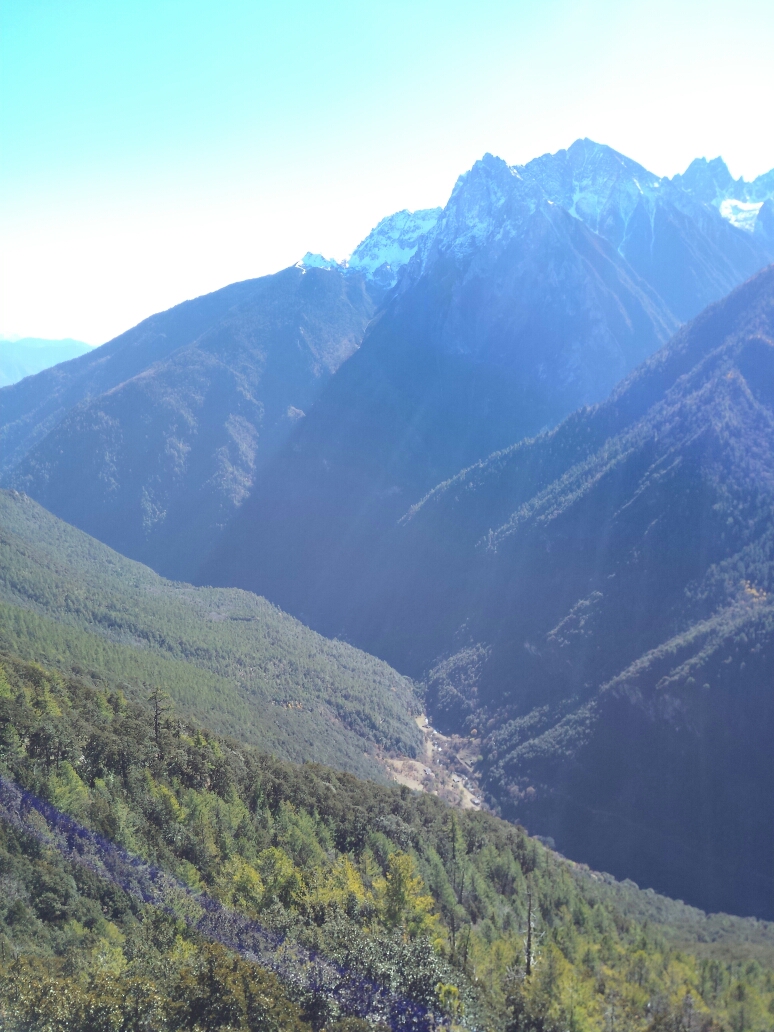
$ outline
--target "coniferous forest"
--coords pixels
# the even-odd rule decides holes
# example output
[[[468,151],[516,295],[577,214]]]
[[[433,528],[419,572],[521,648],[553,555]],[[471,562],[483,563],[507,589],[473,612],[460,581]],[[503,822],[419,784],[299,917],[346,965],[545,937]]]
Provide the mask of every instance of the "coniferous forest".
[[[129,703],[119,684],[60,673],[4,656],[0,681],[0,728],[3,776],[114,844],[210,898],[293,944],[335,961],[347,980],[362,979],[433,1012],[436,1021],[473,1027],[513,1029],[619,1028],[681,1030],[733,1028],[769,1029],[774,1011],[774,928],[751,919],[715,917],[579,867],[497,817],[453,809],[430,796],[366,781],[314,764],[295,766],[181,720],[162,687],[148,685],[147,704]],[[361,1029],[362,1020],[341,1013],[335,985],[313,991],[298,977],[283,980],[202,935],[186,914],[187,895],[163,906],[146,903],[33,832],[5,820],[0,838],[2,1027],[10,1029]]]

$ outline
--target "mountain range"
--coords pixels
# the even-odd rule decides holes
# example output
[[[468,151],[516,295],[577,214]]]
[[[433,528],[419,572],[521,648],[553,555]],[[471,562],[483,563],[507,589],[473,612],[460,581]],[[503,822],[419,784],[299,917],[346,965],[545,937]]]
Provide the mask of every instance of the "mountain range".
[[[706,181],[689,170],[694,190],[657,178],[609,148],[581,140],[569,149],[516,168],[488,155],[460,178],[440,218],[421,242],[398,285],[369,326],[362,344],[327,386],[312,411],[265,470],[208,563],[196,573],[206,582],[236,583],[264,594],[326,634],[351,635],[350,603],[360,571],[368,567],[398,519],[430,489],[485,456],[557,424],[579,406],[599,402],[641,361],[665,343],[680,324],[772,260],[774,249],[757,225],[740,228],[724,218]]]
[[[2,482],[122,553],[176,579],[256,592],[323,634],[348,640],[425,684],[428,709],[441,728],[480,742],[479,770],[491,808],[556,842],[568,855],[704,906],[774,917],[771,820],[762,820],[774,781],[767,743],[772,729],[769,590],[773,317],[774,173],[735,182],[722,161],[695,160],[683,175],[662,179],[608,147],[580,139],[568,149],[516,167],[488,154],[459,179],[445,207],[385,218],[345,263],[308,253],[294,268],[230,287],[161,313],[92,353],[0,391]],[[411,752],[412,736],[404,726],[399,748]]]
[[[56,514],[168,576],[193,579],[250,493],[256,496],[246,523],[278,522],[278,533],[260,532],[272,559],[254,586],[325,630],[343,631],[330,597],[317,597],[317,581],[328,579],[325,556],[359,540],[369,553],[385,527],[437,482],[489,453],[554,424],[580,405],[601,400],[636,364],[667,341],[678,325],[774,258],[770,227],[772,176],[736,183],[714,163],[694,163],[679,180],[661,179],[609,148],[585,140],[517,168],[488,155],[460,178],[445,208],[393,215],[382,221],[343,264],[309,254],[293,269],[223,289],[153,317],[85,357],[0,393],[1,482],[29,493]],[[304,562],[303,597],[288,587],[292,562]],[[287,512],[273,506],[277,497],[288,498]]]

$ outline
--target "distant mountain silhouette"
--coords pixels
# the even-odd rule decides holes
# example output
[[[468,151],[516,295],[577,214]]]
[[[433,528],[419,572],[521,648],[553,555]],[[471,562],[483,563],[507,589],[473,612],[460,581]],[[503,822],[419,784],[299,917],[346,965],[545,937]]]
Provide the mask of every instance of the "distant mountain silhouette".
[[[58,340],[26,337],[12,340],[0,340],[0,387],[8,386],[52,366],[80,356],[90,351],[92,346],[69,338]]]

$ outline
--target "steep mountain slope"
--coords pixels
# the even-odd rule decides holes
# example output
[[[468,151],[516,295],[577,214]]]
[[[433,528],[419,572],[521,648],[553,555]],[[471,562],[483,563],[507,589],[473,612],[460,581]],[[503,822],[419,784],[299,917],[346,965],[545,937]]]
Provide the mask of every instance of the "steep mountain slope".
[[[92,352],[74,361],[48,369],[28,381],[0,391],[1,434],[0,460],[4,474],[10,469],[63,418],[69,410],[86,400],[116,387],[195,339],[212,326],[230,310],[244,301],[255,288],[255,280],[232,285],[154,316]]]
[[[257,481],[253,495],[199,575],[204,582],[231,583],[260,591],[326,633],[348,636],[370,650],[382,648],[380,629],[363,637],[363,614],[356,599],[374,583],[374,565],[396,520],[433,485],[485,454],[552,426],[579,405],[600,401],[628,371],[665,341],[680,319],[694,315],[774,257],[757,235],[722,216],[718,191],[699,190],[687,173],[686,186],[658,178],[611,149],[583,139],[566,150],[514,168],[489,154],[458,181],[449,203],[421,242],[393,297],[370,326],[360,350],[340,369],[307,419]],[[411,653],[394,651],[391,660],[410,670]],[[764,194],[771,184],[763,177],[754,184],[734,184]],[[390,566],[382,564],[377,584],[388,592]]]
[[[356,350],[375,307],[438,215],[438,211],[400,212],[382,221],[354,252],[349,261],[340,264],[309,253],[298,265],[272,276],[236,284],[153,317],[81,361],[48,371],[41,377],[0,394],[2,469],[5,483],[32,494],[57,514],[125,553],[170,576],[189,577],[249,491],[258,471],[276,452],[341,363]]]
[[[205,551],[249,491],[257,469],[276,451],[294,424],[313,403],[323,384],[358,346],[375,303],[362,276],[329,270],[291,268],[275,275],[233,287],[157,316],[78,362],[48,372],[0,396],[6,427],[4,449],[9,461],[23,449],[29,450],[7,480],[68,520],[127,554],[173,576],[185,574],[188,555]]]
[[[774,826],[769,799],[774,788],[774,602],[774,267],[770,267],[699,317],[626,380],[602,406],[579,411],[550,433],[494,455],[439,486],[409,513],[367,578],[379,588],[355,601],[361,619],[357,640],[369,640],[384,656],[410,656],[415,671],[429,666],[430,707],[441,726],[478,732],[487,787],[504,812],[556,841],[569,855],[711,908],[774,915]]]
[[[52,516],[26,496],[0,491],[0,646],[26,658],[121,682],[134,698],[147,697],[146,681],[166,686],[182,712],[206,721],[217,729],[291,759],[324,761],[369,777],[386,778],[377,756],[378,748],[415,754],[421,736],[413,718],[419,707],[410,683],[382,662],[344,644],[323,639],[260,598],[240,591],[201,589],[166,581],[145,567],[127,559]]]
[[[89,352],[92,348],[85,343],[71,339],[53,340],[37,338],[23,338],[16,340],[0,340],[0,387],[8,386],[54,365],[80,356]]]
[[[0,1018],[4,1032],[125,1029],[183,1032],[364,1032],[375,1025],[343,1015],[372,1015],[393,1032],[447,1028],[602,1032],[614,1026],[637,1032],[769,1032],[774,1001],[774,924],[704,913],[570,863],[490,814],[455,811],[431,796],[374,784],[310,763],[297,768],[166,714],[156,721],[153,710],[128,702],[119,688],[0,656]]]

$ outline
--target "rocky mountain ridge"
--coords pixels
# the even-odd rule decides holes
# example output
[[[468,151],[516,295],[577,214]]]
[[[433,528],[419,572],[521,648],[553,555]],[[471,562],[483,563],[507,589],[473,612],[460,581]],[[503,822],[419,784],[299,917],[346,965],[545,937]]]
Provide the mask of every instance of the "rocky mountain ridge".
[[[610,148],[586,140],[517,168],[489,154],[460,177],[442,214],[423,237],[357,350],[322,393],[314,409],[258,480],[250,498],[198,576],[255,588],[327,634],[357,635],[348,598],[358,593],[357,580],[405,511],[435,485],[484,456],[555,425],[579,406],[598,403],[637,365],[666,342],[684,318],[692,317],[774,258],[761,237],[730,224],[713,204],[656,176]]]
[[[520,232],[525,220],[542,202],[558,206],[612,244],[633,269],[659,294],[677,320],[689,318],[774,258],[772,215],[774,211],[774,170],[749,183],[733,180],[721,159],[694,161],[683,176],[659,177],[609,147],[584,139],[557,153],[543,155],[522,166],[512,166],[488,154],[458,180],[443,216],[424,238],[412,271],[414,279],[422,276],[434,254],[456,255],[458,259],[487,243],[488,249],[503,247]]]

